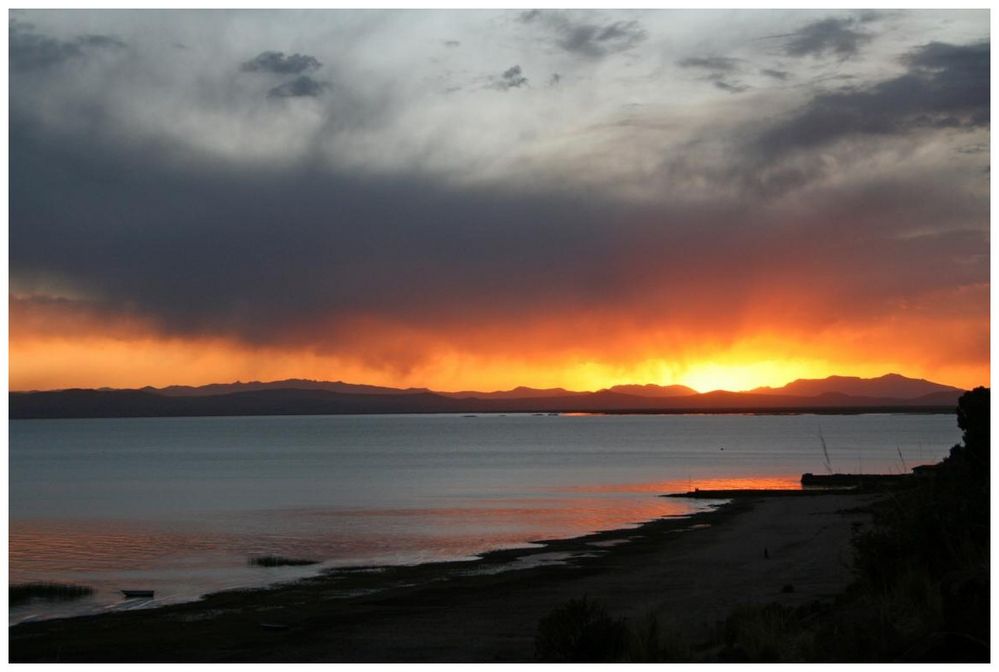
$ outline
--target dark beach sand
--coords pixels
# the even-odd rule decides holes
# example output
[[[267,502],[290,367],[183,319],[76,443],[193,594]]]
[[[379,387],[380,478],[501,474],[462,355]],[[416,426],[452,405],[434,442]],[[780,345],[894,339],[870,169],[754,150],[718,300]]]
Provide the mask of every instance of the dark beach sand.
[[[219,593],[195,603],[153,609],[23,624],[10,628],[10,661],[479,661],[527,661],[533,658],[533,642],[538,620],[569,599],[585,596],[603,603],[614,616],[637,620],[654,611],[662,623],[695,636],[742,604],[774,602],[793,605],[835,596],[849,583],[852,527],[870,519],[862,511],[878,494],[826,494],[813,496],[743,496],[718,509],[686,519],[664,519],[631,529],[554,542],[535,550],[494,552],[473,563],[450,563],[344,572],[265,590]],[[567,556],[576,556],[566,564],[540,564]],[[795,591],[782,592],[789,583]]]

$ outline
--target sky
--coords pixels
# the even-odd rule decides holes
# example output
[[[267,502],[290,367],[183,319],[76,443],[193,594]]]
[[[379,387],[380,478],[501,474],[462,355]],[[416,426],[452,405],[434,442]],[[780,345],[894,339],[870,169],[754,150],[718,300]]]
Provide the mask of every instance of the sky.
[[[872,376],[895,372],[967,388],[989,383],[989,16],[987,11],[731,10],[450,10],[427,11],[37,10],[9,12],[9,383],[12,390],[188,384],[297,377],[445,390],[561,386],[584,391],[622,383],[685,384],[700,390],[739,390],[834,374]]]

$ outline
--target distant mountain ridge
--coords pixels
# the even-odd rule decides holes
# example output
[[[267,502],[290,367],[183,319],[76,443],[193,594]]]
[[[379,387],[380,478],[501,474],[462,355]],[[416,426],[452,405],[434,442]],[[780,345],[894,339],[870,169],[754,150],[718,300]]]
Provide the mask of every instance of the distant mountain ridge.
[[[90,390],[78,389],[43,392],[12,392],[9,396],[10,418],[47,418],[342,414],[397,413],[513,413],[608,412],[612,413],[841,412],[900,411],[951,412],[963,390],[925,381],[906,379],[890,375],[875,380],[870,388],[855,386],[849,389],[882,389],[885,377],[909,395],[915,390],[932,390],[919,396],[895,397],[843,393],[841,380],[861,381],[831,376],[833,388],[814,395],[786,394],[782,389],[747,392],[716,391],[700,394],[682,386],[619,386],[594,392],[571,392],[558,388],[543,390],[520,388],[492,393],[439,393],[415,388],[400,389],[344,383],[299,380],[208,385],[199,387],[174,386],[160,390],[151,387],[138,390]],[[787,386],[793,389],[824,389],[813,381],[797,381]]]
[[[418,394],[431,392],[426,388],[396,388],[348,383],[341,381],[322,381],[307,379],[285,379],[276,381],[264,382],[258,381],[210,384],[199,386],[183,386],[177,385],[161,388],[147,387],[141,388],[142,391],[169,396],[213,396],[241,392],[274,389],[310,389],[355,394]]]
[[[470,391],[448,392],[435,392],[443,396],[454,398],[511,399],[572,396],[589,394],[586,392],[580,392],[570,391],[563,388],[534,388],[519,386],[509,390],[486,392]]]
[[[435,392],[440,395],[455,398],[508,399],[543,398],[557,397],[580,396],[595,393],[586,391],[570,391],[563,388],[533,388],[521,386],[509,390],[488,392],[467,391],[455,392]],[[610,392],[642,397],[662,398],[694,395],[698,394],[697,390],[681,385],[662,386],[653,384],[640,385],[636,384],[630,385],[625,384],[602,389],[596,392]]]
[[[806,396],[816,396],[829,393],[835,393],[853,396],[881,397],[903,399],[913,399],[935,393],[960,391],[958,388],[921,379],[908,378],[896,373],[890,373],[879,377],[866,379],[846,376],[831,376],[821,379],[798,379],[780,388],[761,387],[749,391],[754,394],[764,394]]]
[[[293,378],[266,382],[258,381],[210,384],[199,386],[170,386],[162,388],[144,387],[142,391],[169,396],[212,396],[241,392],[277,389],[321,390],[350,394],[421,394],[430,393],[452,398],[507,399],[520,399],[566,397],[608,392],[640,397],[667,398],[698,395],[696,390],[683,385],[623,384],[595,391],[572,391],[561,388],[535,388],[519,386],[509,390],[440,392],[423,387],[397,388],[353,383]],[[820,379],[798,379],[782,387],[760,387],[740,394],[801,396],[812,397],[830,393],[862,397],[879,397],[897,399],[913,399],[935,393],[961,391],[957,388],[921,379],[909,378],[896,373],[891,373],[878,377],[869,379],[847,376],[831,376]]]
[[[698,395],[697,391],[689,387],[682,385],[675,385],[663,386],[652,384],[626,384],[622,385],[616,385],[607,389],[607,391],[644,397],[662,398],[683,396]]]

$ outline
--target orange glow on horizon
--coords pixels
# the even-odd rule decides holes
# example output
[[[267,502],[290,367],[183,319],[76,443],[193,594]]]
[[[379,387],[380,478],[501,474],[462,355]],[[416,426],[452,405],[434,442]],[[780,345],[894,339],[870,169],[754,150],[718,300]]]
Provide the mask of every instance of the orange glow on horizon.
[[[733,333],[719,333],[710,323],[636,322],[626,314],[553,314],[522,324],[483,320],[460,324],[413,325],[361,317],[336,324],[336,338],[317,342],[325,326],[321,322],[298,334],[293,331],[280,343],[252,345],[234,338],[164,334],[153,323],[134,316],[110,317],[89,306],[12,298],[10,306],[9,383],[11,390],[188,385],[296,378],[333,380],[391,387],[426,387],[437,391],[504,390],[520,386],[588,391],[626,384],[685,385],[701,393],[716,390],[744,391],[763,386],[778,387],[800,378],[821,378],[831,375],[875,377],[892,372],[963,388],[989,384],[988,316],[961,310],[942,315],[900,313],[858,326],[838,322],[821,329],[766,321],[766,314]],[[989,293],[986,285],[960,301],[977,302]]]
[[[346,358],[290,349],[250,348],[222,340],[134,339],[89,338],[84,340],[37,340],[9,343],[10,390],[60,389],[74,387],[106,387],[133,388],[146,386],[195,385],[224,382],[297,378],[341,381],[393,387],[425,387],[440,391],[509,389],[521,385],[538,388],[559,387],[577,391],[598,390],[621,384],[685,385],[701,393],[715,390],[744,391],[763,386],[778,387],[800,378],[820,378],[832,375],[875,377],[891,371],[966,388],[988,383],[988,367],[972,366],[931,371],[902,367],[899,362],[850,363],[807,358],[781,359],[762,352],[759,359],[750,359],[736,348],[724,356],[681,363],[655,359],[623,364],[566,361],[553,358],[546,361],[525,361],[499,354],[491,357],[457,353],[440,353],[425,363],[403,372]]]

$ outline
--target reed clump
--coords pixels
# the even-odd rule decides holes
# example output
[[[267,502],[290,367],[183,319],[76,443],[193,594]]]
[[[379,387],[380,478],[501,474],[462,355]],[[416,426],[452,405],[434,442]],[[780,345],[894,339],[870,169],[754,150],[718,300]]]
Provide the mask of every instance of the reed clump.
[[[305,566],[318,564],[319,560],[296,558],[292,558],[276,555],[266,555],[264,556],[254,556],[249,559],[248,564],[252,566],[269,567],[294,566]]]
[[[42,582],[18,584],[9,586],[9,606],[17,606],[33,600],[68,601],[79,599],[93,594],[93,589],[87,586]]]

